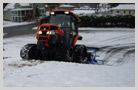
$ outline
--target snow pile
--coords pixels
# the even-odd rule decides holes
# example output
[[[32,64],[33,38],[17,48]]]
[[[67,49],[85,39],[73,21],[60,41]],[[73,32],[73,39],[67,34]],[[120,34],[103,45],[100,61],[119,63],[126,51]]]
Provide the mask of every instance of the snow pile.
[[[109,87],[134,87],[135,85],[135,36],[135,32],[130,30],[124,31],[114,30],[116,31],[92,31],[80,32],[80,35],[84,36],[82,41],[77,41],[77,44],[84,44],[91,47],[99,47],[101,51],[98,51],[98,56],[99,54],[100,58],[105,60],[105,65],[101,65],[83,64],[65,62],[51,61],[29,60],[24,60],[20,58],[20,49],[25,45],[29,43],[36,43],[36,38],[34,34],[30,35],[8,38],[4,38],[3,42],[4,46],[3,59],[3,71],[4,69],[3,76],[3,83],[4,87],[58,87]]]

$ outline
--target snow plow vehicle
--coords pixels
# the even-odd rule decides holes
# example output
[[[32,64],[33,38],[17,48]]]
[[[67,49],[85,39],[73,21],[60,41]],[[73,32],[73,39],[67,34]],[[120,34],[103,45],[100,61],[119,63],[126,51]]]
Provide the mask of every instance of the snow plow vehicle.
[[[20,52],[20,54],[21,58],[26,59],[30,59],[47,60],[65,61],[69,62],[86,63],[88,63],[88,61],[91,61],[91,53],[87,53],[87,47],[84,45],[76,45],[77,40],[82,40],[82,36],[78,35],[78,26],[80,21],[81,21],[77,15],[72,12],[68,10],[55,10],[51,12],[50,11],[50,15],[46,24],[45,20],[43,20],[38,27],[36,36],[37,40],[37,44],[28,44],[23,47]]]

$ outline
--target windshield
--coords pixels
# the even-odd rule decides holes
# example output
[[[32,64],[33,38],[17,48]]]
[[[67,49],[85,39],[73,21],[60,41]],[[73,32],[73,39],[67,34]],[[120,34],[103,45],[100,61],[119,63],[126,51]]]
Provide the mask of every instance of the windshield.
[[[57,14],[55,15],[51,15],[50,17],[50,21],[48,21],[52,24],[55,24],[62,28],[69,27],[70,27],[70,15],[61,14]]]

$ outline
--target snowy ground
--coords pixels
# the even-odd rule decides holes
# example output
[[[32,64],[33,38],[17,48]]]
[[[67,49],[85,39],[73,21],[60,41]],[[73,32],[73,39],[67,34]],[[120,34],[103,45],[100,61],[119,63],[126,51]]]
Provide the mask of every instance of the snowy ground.
[[[17,22],[5,21],[3,21],[3,27],[9,27],[14,26],[25,25],[34,23],[36,22],[20,22],[22,23]]]
[[[133,28],[134,29],[130,28],[116,28],[118,27],[112,28],[101,28],[87,27],[79,27],[79,29],[77,30],[82,31],[95,31],[93,30],[100,31],[113,31],[118,30],[119,31],[124,30],[122,31],[126,30],[130,31],[131,30],[136,30]],[[37,30],[38,27],[34,27],[31,29],[36,30]]]
[[[108,31],[110,30],[89,31],[83,32],[85,31],[81,31],[80,34],[84,37],[82,41],[78,41],[77,43],[80,44],[84,44],[91,47],[99,47],[98,55],[100,55],[100,59],[104,59],[106,64],[102,65],[82,64],[64,62],[52,61],[48,61],[22,60],[20,57],[20,50],[25,44],[30,43],[36,43],[36,40],[35,35],[31,35],[16,37],[8,38],[4,38],[3,42],[4,46],[3,56],[3,67],[4,65],[3,72],[3,86],[6,87],[51,87],[49,86],[56,87],[88,87],[114,87],[112,86],[119,87],[134,87],[135,85],[135,33],[134,29],[131,29],[123,31],[115,30]]]

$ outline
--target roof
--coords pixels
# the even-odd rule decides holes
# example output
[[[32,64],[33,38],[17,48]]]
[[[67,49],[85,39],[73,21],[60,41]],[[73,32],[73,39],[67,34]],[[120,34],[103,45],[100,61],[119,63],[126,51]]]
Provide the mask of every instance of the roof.
[[[9,9],[14,9],[14,5],[17,3],[9,3],[9,5],[8,3],[4,9],[4,11],[7,11]],[[18,3],[22,6],[30,6],[29,3]]]
[[[8,3],[4,9],[4,11],[8,10],[9,9],[13,9],[15,4],[16,3],[9,3],[9,5]]]
[[[58,7],[74,7],[76,6],[70,5],[61,5]]]
[[[135,8],[135,4],[120,4],[120,5],[114,8],[111,9],[114,10],[123,10],[121,9],[126,10],[134,10]]]
[[[30,6],[30,4],[28,3],[18,3],[22,6]]]

